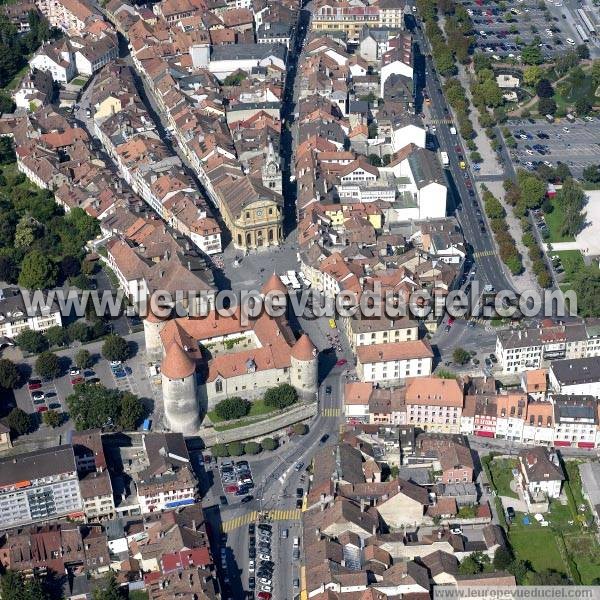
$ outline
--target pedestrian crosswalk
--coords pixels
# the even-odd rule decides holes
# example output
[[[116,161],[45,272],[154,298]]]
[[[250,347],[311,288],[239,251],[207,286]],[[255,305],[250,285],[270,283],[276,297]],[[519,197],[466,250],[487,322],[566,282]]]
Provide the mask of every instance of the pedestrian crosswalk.
[[[454,124],[452,120],[448,118],[441,118],[443,119],[437,118],[439,119],[432,119],[431,122],[432,124],[439,125],[444,124],[449,125]]]
[[[492,256],[496,254],[497,253],[493,250],[488,250],[484,251],[475,252],[473,257],[478,258],[488,256]]]
[[[259,513],[256,511],[252,511],[233,518],[229,520],[222,523],[221,528],[224,533],[234,530],[238,528],[256,521],[258,519]]]
[[[223,522],[221,525],[221,530],[225,533],[227,533],[244,526],[257,521],[260,515],[258,511],[252,511]],[[261,513],[267,520],[274,521],[295,521],[300,520],[302,511],[301,509],[276,509]]]
[[[327,417],[339,417],[341,414],[341,409],[339,408],[323,408],[321,412],[322,416]]]

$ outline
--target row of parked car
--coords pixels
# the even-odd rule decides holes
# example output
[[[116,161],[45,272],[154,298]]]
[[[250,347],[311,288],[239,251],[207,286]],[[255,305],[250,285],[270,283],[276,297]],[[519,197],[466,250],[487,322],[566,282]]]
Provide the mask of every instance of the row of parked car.
[[[271,600],[273,589],[272,582],[274,567],[271,554],[272,532],[272,525],[265,523],[260,523],[257,525],[252,523],[248,525],[249,540],[248,555],[249,559],[248,564],[248,570],[249,574],[248,585],[250,591],[256,591],[258,600]]]

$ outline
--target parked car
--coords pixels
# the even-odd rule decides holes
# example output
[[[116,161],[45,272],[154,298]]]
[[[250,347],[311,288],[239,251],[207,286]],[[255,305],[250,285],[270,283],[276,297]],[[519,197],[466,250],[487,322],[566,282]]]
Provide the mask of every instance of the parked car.
[[[221,497],[220,495],[220,504],[223,505],[227,505],[228,503],[226,496],[222,495]]]
[[[43,400],[45,399],[45,395],[44,392],[40,391],[35,391],[32,393],[32,397],[34,401],[37,400]]]
[[[251,495],[249,495],[242,498],[241,502],[243,503],[247,503],[253,500],[253,496]]]
[[[48,407],[46,406],[39,406],[38,408],[37,406],[36,412],[41,413],[48,411]]]
[[[34,390],[38,389],[42,387],[42,383],[41,380],[37,379],[32,379],[28,381],[28,389],[30,390]]]
[[[326,442],[329,438],[329,436],[328,434],[324,434],[320,439],[320,443],[322,444]]]

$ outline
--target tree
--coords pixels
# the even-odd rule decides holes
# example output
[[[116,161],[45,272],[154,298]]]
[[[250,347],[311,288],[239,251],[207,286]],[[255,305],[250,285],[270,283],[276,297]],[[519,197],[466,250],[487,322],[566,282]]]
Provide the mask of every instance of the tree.
[[[51,595],[45,591],[43,586],[39,579],[35,577],[26,579],[21,572],[9,570],[0,577],[0,596],[4,600],[50,600]]]
[[[70,324],[67,329],[67,333],[69,338],[72,342],[74,341],[87,342],[90,338],[90,327],[84,321],[78,320]]]
[[[434,53],[434,60],[437,68],[441,75],[446,76],[455,75],[457,72],[457,68],[455,64],[453,55],[451,51],[447,48],[442,47],[438,51]]]
[[[229,456],[238,457],[238,456],[242,456],[244,453],[244,447],[242,443],[235,441],[237,442],[232,442],[227,445],[228,452]]]
[[[555,100],[552,98],[541,98],[538,103],[538,111],[540,115],[546,115],[548,114],[553,115],[556,113],[557,107]]]
[[[368,137],[369,139],[373,139],[377,138],[378,132],[378,128],[377,123],[373,122],[368,125]]]
[[[59,376],[61,372],[61,369],[59,357],[54,353],[49,351],[40,352],[35,364],[35,371],[43,378],[53,379]]]
[[[29,432],[31,429],[31,422],[30,417],[24,410],[17,408],[13,408],[6,418],[6,423],[13,433],[19,436]]]
[[[143,406],[140,400],[132,394],[115,389],[109,389],[102,385],[97,385],[89,383],[81,383],[74,386],[74,392],[66,398],[66,402],[77,430],[112,427],[132,430],[143,414]]]
[[[507,548],[500,546],[496,551],[494,555],[493,563],[494,569],[502,571],[507,571],[512,563],[513,559],[512,553]]]
[[[0,359],[0,388],[5,389],[3,390],[14,389],[18,385],[20,378],[19,372],[15,364],[11,361],[7,359]]]
[[[215,407],[215,412],[218,417],[223,420],[231,420],[238,419],[244,416],[248,413],[251,404],[246,400],[236,396],[233,397],[227,398],[219,402]]]
[[[52,326],[46,330],[45,335],[48,342],[50,346],[63,346],[68,340],[67,331],[61,326]]]
[[[9,256],[0,256],[0,280],[12,284],[16,283],[18,279],[19,272],[14,260]]]
[[[459,565],[459,573],[463,575],[472,575],[477,574],[481,572],[481,565],[470,555],[465,558]]]
[[[452,358],[454,362],[460,365],[467,364],[470,360],[471,356],[469,352],[462,348],[458,347],[453,350]]]
[[[6,137],[2,137],[0,140],[0,164],[7,165],[15,162],[16,157],[12,141]]]
[[[520,190],[520,200],[523,204],[525,208],[537,208],[540,204],[546,193],[546,184],[534,174],[530,174],[525,171],[519,171],[517,179]]]
[[[587,115],[591,112],[593,107],[591,101],[586,97],[581,97],[576,100],[575,105],[575,109],[578,115],[583,116]]]
[[[47,341],[44,335],[40,332],[29,329],[26,329],[16,336],[15,341],[18,347],[27,352],[34,354],[39,353],[47,347]]]
[[[268,389],[264,396],[264,404],[267,406],[279,409],[285,408],[295,403],[297,399],[297,393],[294,387],[289,384],[282,384],[276,387]]]
[[[510,565],[508,569],[509,572],[514,575],[516,580],[519,585],[523,585],[528,574],[531,570],[530,562],[518,559],[515,559]]]
[[[219,443],[214,445],[211,449],[212,455],[217,458],[222,457],[228,457],[229,455],[228,449],[226,445],[221,443]]]
[[[540,48],[536,45],[529,45],[522,48],[521,55],[523,63],[529,65],[538,65],[543,63],[543,59],[542,54]]]
[[[572,286],[577,296],[578,314],[583,317],[596,317],[600,316],[600,272],[597,268],[589,266],[579,270],[575,275],[573,281]]]
[[[125,339],[115,334],[112,334],[107,337],[102,346],[102,354],[108,361],[124,361],[128,359],[130,355],[129,345]]]
[[[541,78],[538,82],[536,86],[536,93],[539,98],[550,98],[554,96],[554,90],[550,81],[545,78]]]
[[[124,392],[121,397],[121,403],[120,414],[118,420],[118,426],[123,430],[130,431],[135,430],[140,422],[142,421],[145,411],[142,401],[136,396],[130,392]]]
[[[258,443],[254,442],[250,441],[252,442],[246,442],[244,445],[244,453],[250,455],[255,455],[261,452],[261,445]]]
[[[21,270],[18,281],[20,286],[30,290],[43,289],[48,289],[54,287],[57,281],[57,268],[50,258],[38,250],[32,250],[24,258],[21,266]]]
[[[600,165],[589,165],[583,169],[583,173],[582,173],[584,180],[593,183],[600,183]]]
[[[75,353],[74,360],[75,365],[79,368],[82,369],[90,368],[92,365],[92,361],[91,354],[88,350],[84,349],[80,349]]]
[[[43,413],[42,420],[44,424],[52,428],[55,428],[59,426],[61,422],[61,418],[60,413],[54,410],[50,410]]]
[[[15,248],[29,248],[31,247],[36,236],[36,228],[32,222],[32,219],[26,215],[21,218],[17,224],[15,232],[14,243]]]
[[[528,584],[538,586],[559,586],[568,585],[570,582],[569,578],[565,575],[552,569],[536,572],[531,572],[528,577]]]
[[[572,175],[569,168],[566,163],[561,162],[561,163],[557,165],[555,169],[556,177],[562,181],[563,181],[572,176]]]
[[[526,67],[523,71],[523,83],[528,86],[535,86],[542,77],[544,72],[542,68],[536,65]]]
[[[372,165],[378,167],[382,166],[382,162],[379,156],[375,154],[370,154],[368,157],[368,162]]]
[[[590,58],[590,54],[588,46],[585,44],[581,44],[576,47],[576,52],[578,57],[583,60],[586,60]]]
[[[266,438],[265,438],[261,441],[261,445],[264,450],[271,451],[275,450],[278,446],[278,442],[275,439],[268,437]]]
[[[305,435],[307,434],[309,429],[307,425],[303,423],[297,423],[293,425],[292,429],[295,435]]]
[[[120,590],[120,587],[115,577],[114,573],[111,571],[105,576],[102,587],[98,587],[93,591],[92,600],[124,600],[124,597]]]

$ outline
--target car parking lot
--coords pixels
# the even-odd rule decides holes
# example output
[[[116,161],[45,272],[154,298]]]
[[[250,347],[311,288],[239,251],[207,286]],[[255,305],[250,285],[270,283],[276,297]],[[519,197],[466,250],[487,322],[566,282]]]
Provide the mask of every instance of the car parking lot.
[[[534,125],[527,120],[513,121],[507,125],[517,143],[517,147],[511,151],[511,156],[515,164],[532,171],[541,162],[553,167],[560,163],[568,165],[574,177],[581,177],[583,169],[587,166],[598,163],[598,156],[600,152],[600,117],[589,117],[585,119],[577,118],[573,123],[564,118],[551,124],[545,120],[537,120]]]
[[[220,477],[224,493],[236,497],[243,497],[242,502],[249,502],[253,498],[249,494],[250,490],[254,488],[254,484],[251,469],[247,461],[243,460],[239,461],[226,460],[221,464],[220,471]],[[227,495],[220,498],[222,504],[227,504]]]
[[[540,8],[537,2],[521,0],[508,7],[500,1],[484,2],[480,0],[465,0],[461,3],[467,10],[473,22],[477,49],[488,53],[497,61],[512,59],[518,62],[521,60],[520,51],[525,45],[538,44],[545,60],[551,60],[556,55],[577,44],[578,40],[569,23],[559,15]],[[547,0],[546,4],[548,8],[562,6],[562,0]]]

